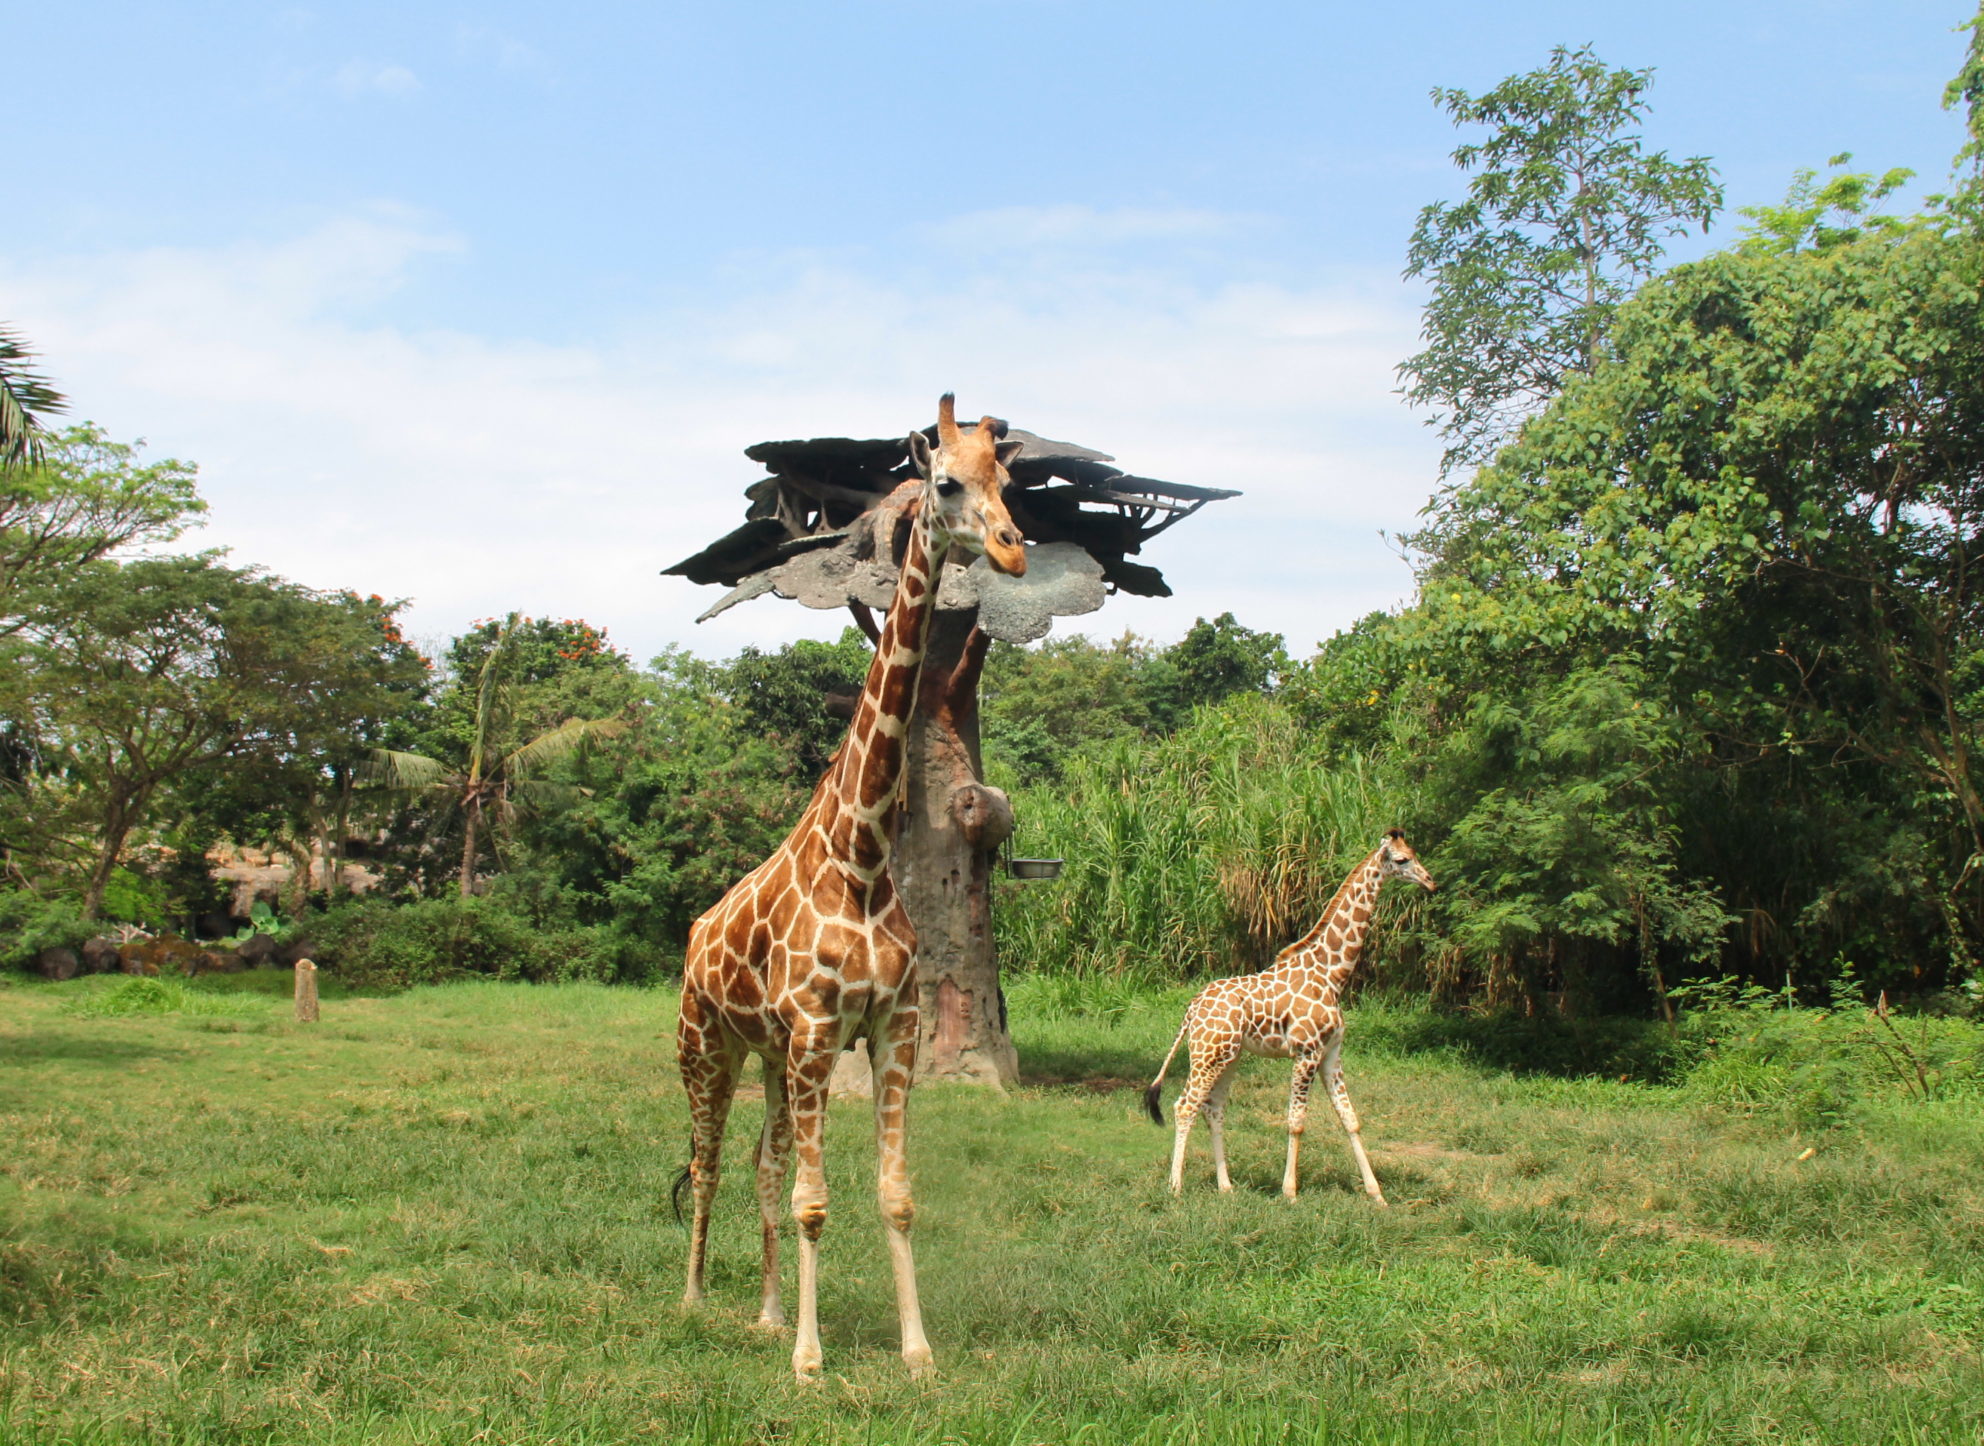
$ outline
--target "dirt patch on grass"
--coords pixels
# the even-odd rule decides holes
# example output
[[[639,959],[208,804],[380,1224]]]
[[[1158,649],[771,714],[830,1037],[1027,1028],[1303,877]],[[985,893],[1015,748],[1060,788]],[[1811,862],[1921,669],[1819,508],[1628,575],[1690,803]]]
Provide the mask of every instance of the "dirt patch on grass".
[[[1022,1072],[1021,1086],[1051,1089],[1071,1089],[1086,1093],[1100,1095],[1126,1090],[1141,1091],[1149,1082],[1104,1075],[1084,1076]]]

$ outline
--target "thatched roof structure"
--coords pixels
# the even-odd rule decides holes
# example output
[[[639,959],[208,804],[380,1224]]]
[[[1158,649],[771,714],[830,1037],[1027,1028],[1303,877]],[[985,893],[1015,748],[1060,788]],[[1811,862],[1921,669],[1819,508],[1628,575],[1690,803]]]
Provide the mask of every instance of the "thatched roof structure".
[[[816,608],[887,609],[899,570],[904,486],[916,478],[904,439],[823,438],[759,443],[744,452],[771,474],[748,486],[745,524],[664,572],[731,588],[698,622],[769,591]],[[1006,502],[1014,522],[1030,542],[1028,573],[1018,580],[996,573],[980,560],[969,567],[952,564],[939,590],[940,608],[979,607],[979,625],[993,636],[1018,642],[1043,636],[1053,616],[1093,612],[1111,591],[1165,597],[1171,593],[1158,569],[1130,560],[1152,538],[1207,504],[1239,493],[1132,476],[1099,451],[1006,427],[1003,435],[1024,445],[1011,463]]]

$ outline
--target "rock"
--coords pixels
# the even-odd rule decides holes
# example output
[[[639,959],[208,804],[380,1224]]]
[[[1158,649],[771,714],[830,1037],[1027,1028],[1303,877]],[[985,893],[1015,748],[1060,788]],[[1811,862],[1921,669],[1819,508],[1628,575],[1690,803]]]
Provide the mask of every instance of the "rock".
[[[201,952],[196,968],[188,971],[202,973],[239,973],[247,966],[233,950],[208,950]]]
[[[244,967],[253,968],[271,966],[276,962],[277,948],[274,938],[265,934],[256,934],[243,941],[233,951]]]
[[[174,935],[164,935],[155,939],[152,958],[161,972],[176,972],[189,977],[198,972],[205,951],[184,938]]]
[[[117,946],[108,939],[97,937],[86,941],[81,950],[82,973],[95,974],[118,972],[119,962]]]
[[[307,939],[297,937],[277,947],[273,956],[274,962],[281,967],[293,967],[298,961],[313,956],[313,947]]]
[[[74,978],[81,971],[81,960],[76,951],[64,946],[54,946],[40,950],[36,957],[36,969],[45,978],[56,981],[64,981]]]
[[[118,947],[117,951],[120,972],[127,975],[157,976],[160,971],[154,956],[154,946],[157,941],[147,938],[135,938]]]

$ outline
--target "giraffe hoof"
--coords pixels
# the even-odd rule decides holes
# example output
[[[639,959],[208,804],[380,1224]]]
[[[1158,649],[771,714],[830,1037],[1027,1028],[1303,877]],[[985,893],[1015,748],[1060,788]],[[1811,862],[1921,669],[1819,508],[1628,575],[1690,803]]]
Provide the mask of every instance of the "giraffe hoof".
[[[795,1356],[793,1364],[796,1381],[802,1385],[817,1385],[821,1378],[821,1361],[817,1358],[805,1359]]]
[[[776,1315],[765,1314],[757,1318],[752,1324],[751,1329],[765,1334],[782,1334],[786,1327],[786,1323],[782,1314]]]
[[[935,1374],[934,1357],[928,1348],[904,1351],[904,1361],[911,1379],[915,1380],[932,1379]]]

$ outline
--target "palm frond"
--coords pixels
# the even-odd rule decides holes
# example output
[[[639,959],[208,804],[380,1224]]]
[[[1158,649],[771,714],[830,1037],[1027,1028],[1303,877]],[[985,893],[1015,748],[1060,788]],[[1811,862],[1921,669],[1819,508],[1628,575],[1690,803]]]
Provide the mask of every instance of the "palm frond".
[[[15,333],[0,325],[0,466],[39,465],[43,460],[44,427],[42,417],[66,410],[67,399],[54,390],[46,378],[30,368],[34,353]]]
[[[411,791],[424,790],[436,787],[449,779],[455,771],[439,761],[416,753],[384,749],[372,749],[360,772],[366,781],[380,787]]]
[[[503,771],[508,777],[517,778],[539,771],[576,752],[591,742],[616,737],[625,732],[628,726],[626,720],[615,718],[590,720],[573,718],[566,721],[518,747],[503,759]]]

